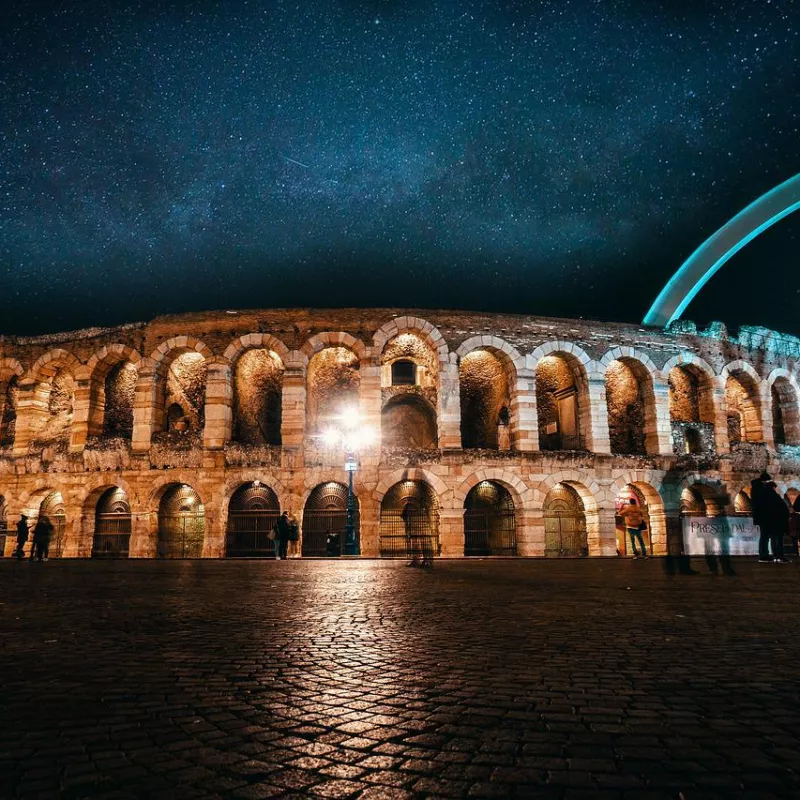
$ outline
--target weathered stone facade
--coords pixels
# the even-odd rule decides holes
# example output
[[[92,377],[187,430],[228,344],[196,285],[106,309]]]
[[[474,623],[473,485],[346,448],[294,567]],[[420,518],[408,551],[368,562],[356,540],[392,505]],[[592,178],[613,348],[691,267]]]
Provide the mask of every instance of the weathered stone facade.
[[[743,513],[747,498],[738,495],[754,475],[767,468],[792,500],[800,487],[799,339],[758,328],[743,328],[733,337],[718,323],[701,332],[685,321],[666,331],[631,325],[468,312],[377,309],[308,310],[293,309],[190,314],[158,318],[149,323],[39,337],[0,337],[0,509],[10,530],[20,513],[56,515],[61,525],[58,555],[88,558],[97,547],[96,527],[112,494],[116,513],[130,513],[130,557],[156,557],[168,519],[190,515],[202,536],[198,556],[225,557],[231,497],[245,485],[268,487],[280,508],[294,511],[304,530],[304,512],[315,487],[344,483],[344,452],[327,448],[320,435],[340,403],[357,403],[363,424],[379,435],[361,454],[356,480],[362,556],[386,555],[389,532],[408,500],[416,497],[442,554],[597,555],[624,553],[615,518],[620,497],[636,496],[646,504],[655,553],[678,546],[681,513]],[[479,518],[485,522],[483,550],[464,542]],[[582,547],[552,545],[567,530],[584,538]],[[501,548],[490,541],[501,526],[514,540]],[[502,526],[486,510],[497,495]],[[476,493],[471,490],[491,485],[505,491]],[[302,541],[291,547],[295,556],[304,552]],[[14,539],[9,534],[4,553],[11,554]]]

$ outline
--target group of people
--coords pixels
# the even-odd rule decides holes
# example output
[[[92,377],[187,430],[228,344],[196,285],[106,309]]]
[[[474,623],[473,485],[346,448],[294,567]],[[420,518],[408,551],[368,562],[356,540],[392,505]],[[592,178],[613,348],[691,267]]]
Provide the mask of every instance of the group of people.
[[[299,525],[294,514],[290,515],[288,511],[283,511],[270,532],[270,538],[273,542],[275,556],[276,560],[286,559],[288,551],[288,542],[299,540]]]
[[[759,563],[789,563],[784,556],[784,539],[787,534],[791,535],[795,555],[798,550],[798,533],[800,529],[800,515],[793,512],[778,492],[776,484],[767,472],[763,472],[759,477],[751,481],[752,522],[759,527]]]
[[[34,527],[32,544],[29,557],[31,561],[36,560],[40,562],[48,560],[50,543],[54,532],[54,526],[47,515],[39,517]],[[16,542],[17,546],[14,555],[20,561],[25,558],[25,547],[30,535],[28,517],[22,513],[17,524],[17,537]]]

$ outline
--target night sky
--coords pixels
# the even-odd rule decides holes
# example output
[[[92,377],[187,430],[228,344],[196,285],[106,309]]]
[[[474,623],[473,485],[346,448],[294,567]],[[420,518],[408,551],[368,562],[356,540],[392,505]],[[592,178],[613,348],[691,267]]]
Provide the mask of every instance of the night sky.
[[[0,14],[0,333],[34,333],[149,319],[155,314],[238,307],[370,305],[456,308],[639,321],[668,277],[703,240],[750,201],[800,170],[800,9],[789,0],[661,2],[627,1],[328,0],[192,2],[12,2]],[[778,224],[734,258],[687,309],[687,318],[765,325],[800,334],[800,212]]]

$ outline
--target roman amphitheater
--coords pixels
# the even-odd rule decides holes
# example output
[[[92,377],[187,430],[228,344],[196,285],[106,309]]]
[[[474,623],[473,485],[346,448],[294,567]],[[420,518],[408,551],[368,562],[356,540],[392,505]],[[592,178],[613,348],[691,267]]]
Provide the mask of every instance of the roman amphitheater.
[[[749,515],[748,480],[767,468],[791,503],[800,490],[800,417],[798,411],[800,340],[760,328],[742,328],[733,334],[717,323],[702,331],[686,321],[661,329],[622,324],[466,312],[383,309],[281,310],[200,313],[157,318],[153,322],[29,338],[0,336],[0,527],[8,527],[3,553],[11,556],[18,514],[50,517],[55,526],[51,557],[200,558],[273,557],[268,534],[280,510],[290,510],[300,522],[300,539],[289,546],[293,558],[340,555],[347,497],[345,460],[358,468],[354,474],[359,555],[372,558],[404,555],[408,520],[429,536],[440,556],[622,556],[630,552],[616,515],[623,501],[635,496],[646,510],[649,543],[655,555],[680,551],[686,516]],[[359,414],[358,431],[374,433],[356,453],[346,453],[325,435],[346,408]]]

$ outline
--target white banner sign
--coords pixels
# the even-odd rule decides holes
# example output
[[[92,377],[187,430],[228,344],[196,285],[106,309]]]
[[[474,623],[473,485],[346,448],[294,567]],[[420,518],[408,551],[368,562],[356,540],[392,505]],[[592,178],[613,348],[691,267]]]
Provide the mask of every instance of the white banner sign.
[[[727,516],[703,517],[685,516],[683,520],[684,549],[688,555],[704,555],[708,553],[738,555],[758,555],[759,529],[753,525],[752,518],[745,516]]]

